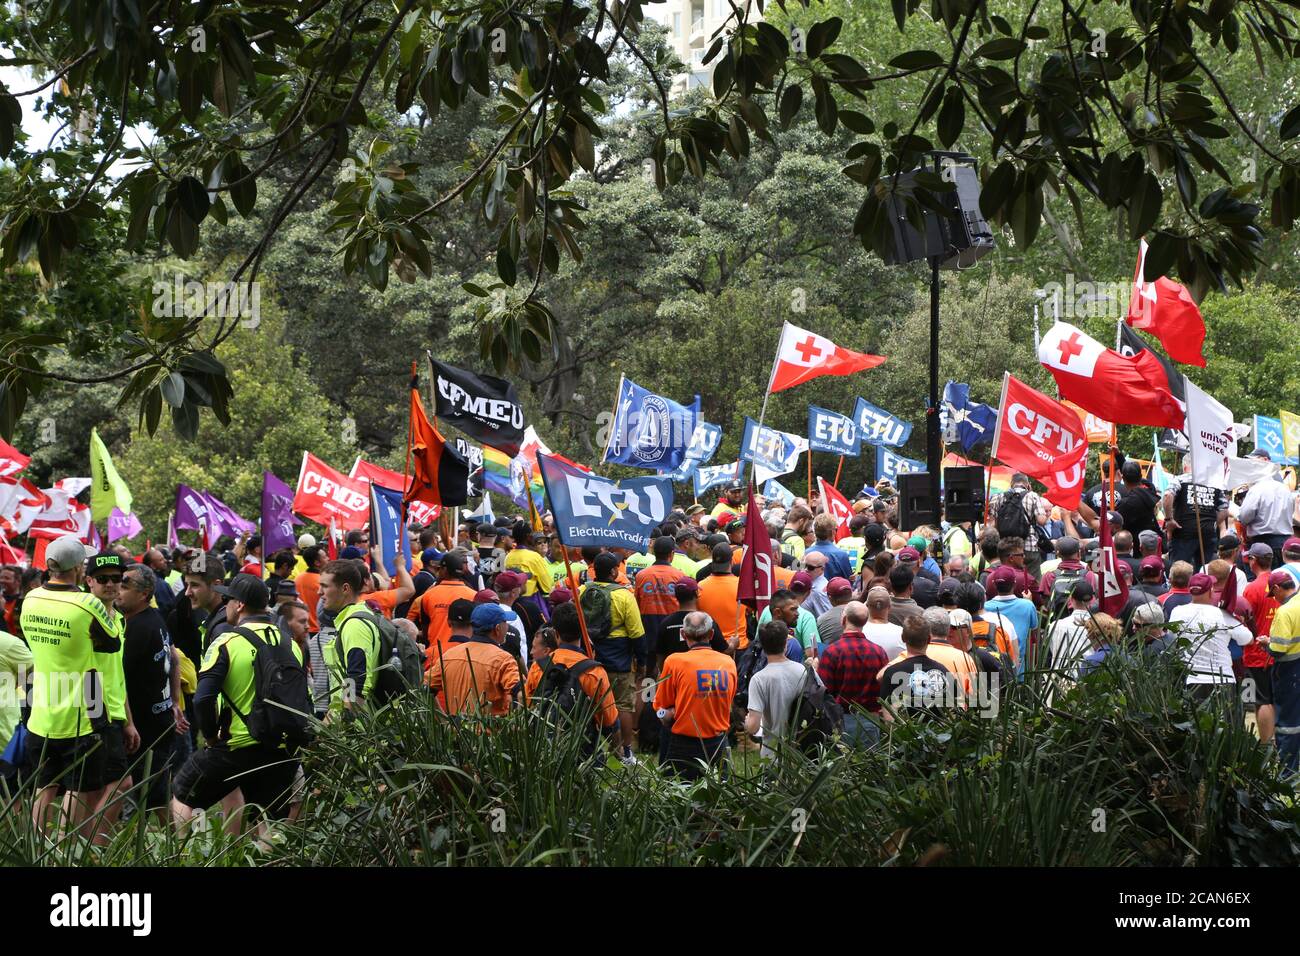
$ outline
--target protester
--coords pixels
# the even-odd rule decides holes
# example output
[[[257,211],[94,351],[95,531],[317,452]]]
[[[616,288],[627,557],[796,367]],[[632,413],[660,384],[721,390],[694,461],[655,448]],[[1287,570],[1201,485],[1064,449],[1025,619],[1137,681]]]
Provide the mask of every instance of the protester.
[[[446,644],[426,672],[428,684],[448,714],[461,717],[504,716],[510,709],[521,678],[518,663],[503,647],[514,612],[502,608],[496,602],[475,606],[471,616],[472,636],[464,642]]]
[[[437,583],[427,590],[418,601],[413,601],[406,616],[416,623],[427,649],[426,669],[430,667],[437,658],[438,651],[446,645],[449,634],[447,611],[452,602],[459,599],[474,601],[476,591],[468,586],[461,576],[465,567],[463,558],[455,551],[445,553],[439,566]]]
[[[923,609],[913,597],[913,588],[915,580],[915,574],[911,567],[900,563],[890,571],[888,576],[891,592],[891,608],[889,614],[889,622],[901,626],[907,617],[922,615]]]
[[[883,717],[890,722],[898,716],[932,714],[946,706],[946,702],[956,696],[952,673],[944,664],[928,656],[930,641],[930,627],[923,617],[915,616],[907,619],[901,629],[901,638],[906,650],[894,657],[879,675]]]
[[[1052,623],[1047,639],[1047,647],[1050,658],[1048,663],[1052,670],[1067,677],[1077,677],[1080,661],[1092,650],[1086,625],[1093,615],[1091,607],[1096,595],[1092,582],[1082,578],[1075,582],[1068,598],[1066,613]]]
[[[984,617],[991,621],[997,621],[1004,631],[1014,631],[1019,644],[1017,656],[1018,663],[1018,673],[1023,674],[1025,665],[1038,638],[1039,615],[1032,601],[1013,592],[1016,587],[1024,581],[1021,571],[1009,564],[1002,564],[990,574],[988,585],[994,592],[994,596],[985,603]]]
[[[778,620],[786,624],[798,641],[805,658],[815,659],[818,654],[819,631],[816,620],[808,610],[800,605],[798,596],[794,590],[781,589],[773,593],[768,606],[760,615],[757,623],[760,630],[768,621]]]
[[[594,723],[599,730],[612,738],[616,737],[620,717],[606,670],[597,662],[591,660],[583,650],[581,627],[576,606],[571,603],[559,608],[552,620],[552,627],[539,630],[539,636],[550,631],[556,637],[556,645],[542,661],[534,660],[524,689],[525,701],[536,705],[535,698],[549,671],[557,667],[578,672],[577,681],[583,693],[592,702]]]
[[[699,609],[718,622],[728,642],[735,638],[738,646],[742,648],[748,645],[744,616],[738,601],[739,578],[733,573],[731,548],[725,542],[713,546],[711,563],[707,566],[708,573],[699,583]]]
[[[1179,629],[1179,635],[1188,639],[1191,644],[1184,653],[1190,667],[1186,682],[1194,697],[1201,701],[1209,700],[1218,688],[1225,690],[1235,684],[1229,646],[1230,641],[1242,645],[1250,643],[1254,637],[1249,628],[1215,605],[1213,592],[1215,580],[1210,574],[1198,573],[1188,582],[1192,603],[1176,607],[1169,618],[1169,624]]]
[[[1272,679],[1272,694],[1275,710],[1275,739],[1280,760],[1289,774],[1294,775],[1300,768],[1300,601],[1296,600],[1297,588],[1295,578],[1283,569],[1270,575],[1271,596],[1280,603],[1271,622],[1268,649],[1274,660]]]
[[[783,620],[770,620],[759,628],[758,638],[766,658],[766,666],[752,677],[749,682],[745,731],[761,740],[761,758],[768,759],[775,757],[782,741],[786,738],[794,705],[807,685],[820,682],[812,669],[789,659],[785,653],[790,630]]]
[[[721,764],[727,753],[727,732],[731,725],[731,706],[737,690],[737,668],[731,657],[712,650],[709,645],[714,629],[713,619],[705,612],[693,612],[686,617],[682,632],[688,646],[688,652],[668,656],[653,698],[656,711],[668,733],[664,770],[686,781],[698,779],[705,769]]]
[[[853,601],[844,607],[844,630],[840,639],[826,649],[817,662],[817,673],[827,690],[845,710],[843,740],[855,749],[865,749],[874,745],[880,738],[879,726],[866,715],[879,712],[879,674],[890,661],[881,646],[865,637],[863,630],[869,619],[868,607],[861,602]]]
[[[1237,518],[1244,529],[1247,539],[1252,543],[1262,543],[1274,550],[1274,565],[1283,564],[1282,545],[1293,534],[1293,524],[1296,514],[1296,495],[1284,482],[1280,473],[1275,471],[1274,475],[1255,482],[1250,487],[1241,503]]]
[[[815,618],[820,644],[831,644],[841,636],[843,629],[843,617],[841,609],[854,598],[852,584],[845,578],[834,578],[826,584],[826,594],[831,606]]]
[[[628,587],[618,585],[614,579],[620,563],[618,556],[604,551],[592,561],[595,580],[583,585],[579,597],[596,657],[608,673],[619,714],[621,737],[620,759],[627,765],[634,764],[633,741],[635,731],[636,693],[637,683],[646,668],[648,654],[646,635],[634,595]]]
[[[861,629],[865,637],[882,648],[889,660],[904,652],[904,643],[902,637],[903,626],[892,621],[891,617],[893,606],[889,591],[882,587],[873,587],[867,595],[866,604],[868,611],[868,620]]]
[[[675,544],[673,537],[665,535],[654,539],[651,549],[655,562],[635,577],[635,596],[648,643],[652,646],[657,645],[659,630],[663,622],[679,609],[674,589],[681,576],[681,571],[673,563]]]

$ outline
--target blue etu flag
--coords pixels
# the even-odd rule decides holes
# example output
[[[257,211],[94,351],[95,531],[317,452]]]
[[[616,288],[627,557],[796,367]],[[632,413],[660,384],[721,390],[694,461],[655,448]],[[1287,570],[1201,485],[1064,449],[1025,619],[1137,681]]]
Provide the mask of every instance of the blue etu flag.
[[[906,443],[912,431],[912,424],[901,420],[890,413],[858,397],[853,418],[858,428],[860,441],[880,445],[898,447]]]
[[[655,394],[622,376],[609,440],[602,461],[662,471],[670,471],[678,468],[686,457],[700,417],[700,400],[698,394],[693,404],[687,407]]]
[[[813,450],[848,456],[857,456],[860,452],[860,439],[858,429],[854,421],[847,416],[823,408],[809,405],[808,437],[809,447]]]
[[[793,470],[797,459],[804,446],[802,437],[760,425],[753,418],[746,417],[745,428],[742,438],[740,457],[742,461],[751,461],[766,471],[784,475]]]
[[[763,487],[763,496],[770,501],[776,501],[786,508],[792,507],[796,496],[773,478],[768,480]]]
[[[908,472],[926,472],[926,463],[899,456],[882,446],[878,446],[877,451],[877,479],[886,479],[895,484],[898,474]]]
[[[679,466],[668,473],[667,477],[674,482],[687,480],[697,468],[711,460],[720,444],[722,433],[722,427],[699,419],[684,458]]]
[[[583,471],[539,453],[537,457],[539,468],[552,509],[557,534],[564,545],[573,547],[596,546],[623,547],[642,553],[648,548],[652,530],[667,517],[673,502],[672,482],[665,477],[649,477],[625,479],[618,482]]]
[[[382,565],[390,576],[396,576],[398,568],[398,555],[408,569],[412,559],[409,538],[405,532],[404,521],[403,495],[401,491],[380,486],[372,482],[370,486],[370,516],[372,544],[380,548]]]
[[[963,449],[968,451],[980,445],[992,442],[997,423],[998,411],[987,404],[969,402],[969,385],[950,381],[946,384],[940,406],[941,425],[947,444],[959,443]]]
[[[695,494],[697,498],[710,488],[735,480],[739,480],[741,476],[742,462],[737,461],[727,465],[702,466],[695,469],[693,475]]]

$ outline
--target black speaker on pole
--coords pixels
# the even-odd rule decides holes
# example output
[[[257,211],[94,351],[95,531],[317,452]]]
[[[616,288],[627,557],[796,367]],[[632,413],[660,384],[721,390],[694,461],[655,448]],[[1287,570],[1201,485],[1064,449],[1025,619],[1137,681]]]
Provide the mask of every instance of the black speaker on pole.
[[[938,528],[939,516],[936,512],[937,490],[934,486],[931,473],[925,472],[904,472],[897,476],[899,492],[898,499],[898,527],[905,531],[910,531],[922,525],[932,525]]]
[[[912,170],[898,175],[897,191],[889,197],[889,207],[894,240],[892,254],[886,257],[887,264],[895,265],[922,259],[936,260],[939,269],[965,269],[994,248],[993,234],[980,209],[980,183],[970,157],[954,153],[938,153],[935,159],[943,161],[939,170],[933,171],[955,187],[951,191],[933,194],[946,211],[942,214],[927,206],[920,206],[921,228],[908,221],[903,195],[910,195],[918,188],[917,173],[930,170]]]
[[[984,467],[976,465],[943,468],[944,501],[945,517],[952,524],[968,521],[976,522],[982,520],[985,498]]]

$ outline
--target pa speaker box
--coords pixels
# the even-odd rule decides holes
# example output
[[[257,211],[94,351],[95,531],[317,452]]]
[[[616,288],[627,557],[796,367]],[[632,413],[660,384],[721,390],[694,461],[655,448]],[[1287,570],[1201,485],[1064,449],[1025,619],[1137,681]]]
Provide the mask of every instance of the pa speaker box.
[[[919,230],[907,220],[905,204],[895,195],[890,197],[888,206],[893,232],[893,250],[885,259],[887,264],[894,265],[938,257],[940,269],[961,269],[969,267],[995,247],[991,230],[980,209],[980,185],[974,166],[954,162],[944,167],[943,176],[957,187],[949,192],[934,194],[947,210],[944,216],[927,207],[921,207],[922,224]],[[910,192],[916,188],[915,175],[921,170],[913,170],[898,176],[899,191]]]
[[[982,521],[984,505],[984,469],[981,465],[943,468],[944,501],[945,515],[949,523],[958,523],[966,521]]]
[[[903,530],[910,531],[922,525],[931,525],[938,527],[939,516],[935,512],[935,490],[931,475],[927,472],[920,473],[902,473],[898,475],[898,527]]]

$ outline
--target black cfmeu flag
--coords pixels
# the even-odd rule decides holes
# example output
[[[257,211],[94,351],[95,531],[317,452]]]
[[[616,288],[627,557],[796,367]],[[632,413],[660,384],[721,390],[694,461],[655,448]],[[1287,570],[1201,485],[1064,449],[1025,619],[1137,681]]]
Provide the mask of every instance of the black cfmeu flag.
[[[1186,400],[1185,377],[1175,367],[1173,362],[1159,351],[1151,347],[1126,323],[1120,326],[1120,343],[1117,352],[1127,357],[1132,357],[1144,350],[1149,350],[1157,359],[1165,372],[1171,394],[1185,406]],[[1190,443],[1185,432],[1169,428],[1161,428],[1158,434],[1157,444],[1162,449],[1186,454],[1190,447]]]
[[[474,440],[499,450],[512,457],[518,454],[523,441],[525,428],[523,414],[514,385],[504,379],[476,374],[436,360],[430,355],[435,397],[435,413],[437,417],[457,427]]]

